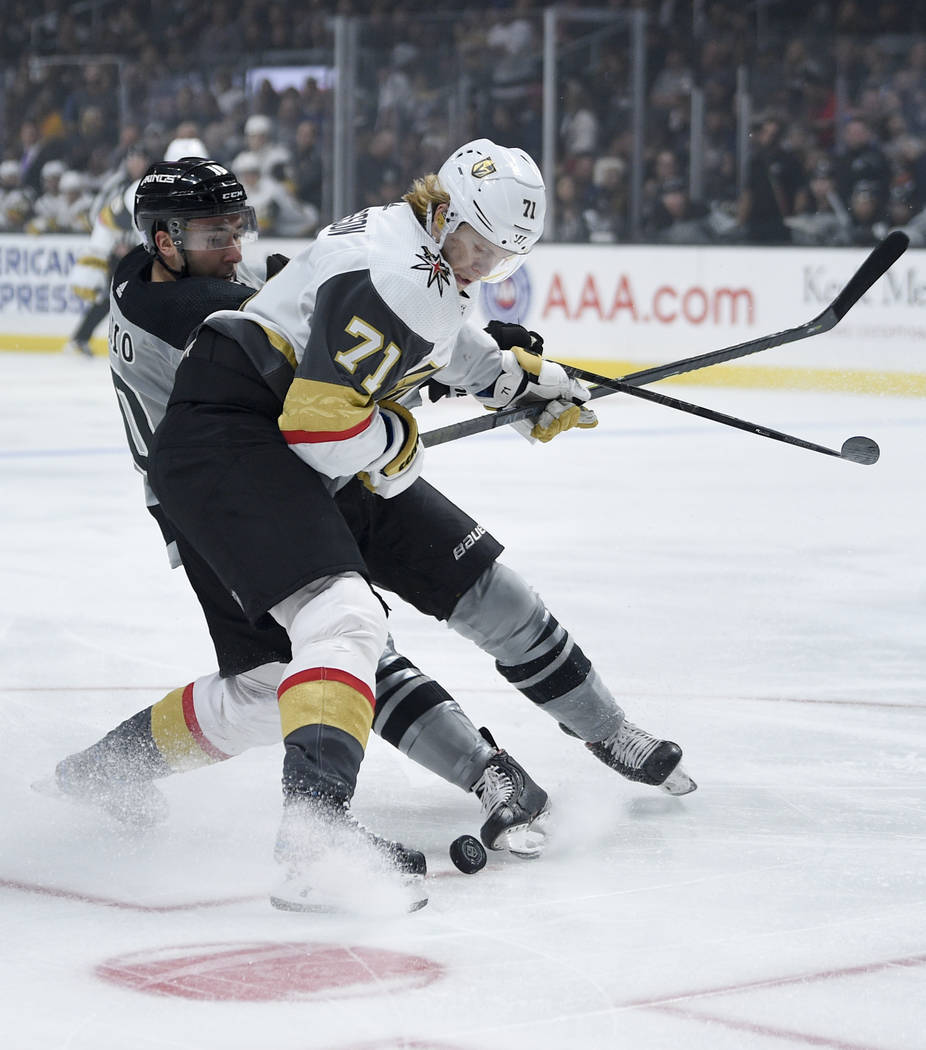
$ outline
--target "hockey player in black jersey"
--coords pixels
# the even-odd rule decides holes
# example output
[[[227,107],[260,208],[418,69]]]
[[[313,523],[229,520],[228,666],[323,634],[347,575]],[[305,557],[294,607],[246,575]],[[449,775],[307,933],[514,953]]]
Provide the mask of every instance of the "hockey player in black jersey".
[[[530,399],[546,406],[531,434],[543,441],[570,427],[595,425],[586,388],[531,351],[531,334],[502,326],[485,332],[469,321],[469,284],[510,273],[542,233],[545,188],[529,156],[479,139],[456,152],[436,174],[420,179],[400,203],[359,213],[333,224],[238,310],[218,310],[207,319],[178,368],[173,392],[149,459],[149,477],[171,526],[209,565],[255,626],[283,626],[293,653],[277,690],[284,741],[284,809],[277,856],[290,876],[273,901],[280,907],[310,908],[319,888],[312,873],[316,850],[351,826],[348,809],[374,715],[376,670],[387,637],[385,613],[369,582],[394,592],[471,639],[494,657],[501,674],[623,776],[681,794],[695,787],[680,767],[681,749],[632,725],[572,638],[520,577],[497,561],[500,544],[464,516],[421,478],[422,451],[411,411],[418,388],[433,377],[449,387],[466,389],[491,409]],[[473,790],[503,807],[504,785],[485,775]],[[463,559],[453,554],[466,535],[480,536]],[[411,863],[399,853],[394,866]]]
[[[146,825],[166,816],[166,803],[151,781],[174,772],[220,761],[254,746],[282,740],[277,688],[291,652],[288,636],[279,625],[253,626],[207,564],[183,538],[174,533],[146,479],[152,433],[163,416],[178,364],[191,331],[214,309],[237,309],[263,282],[243,269],[241,245],[256,237],[256,225],[241,185],[223,166],[195,157],[176,162],[155,164],[137,193],[136,210],[146,241],[120,263],[113,282],[110,351],[112,377],[130,448],[144,483],[147,505],[163,532],[173,565],[182,564],[203,608],[218,658],[218,672],[198,678],[132,717],[89,748],[60,762],[55,777],[65,793],[99,804],[122,821]],[[389,637],[377,667],[375,731],[418,762],[467,791],[475,789],[484,810],[483,839],[489,847],[533,856],[542,846],[541,817],[547,811],[547,797],[512,757],[496,747],[488,734],[477,730],[449,694],[395,650]],[[458,531],[476,527],[463,515],[450,524]],[[278,269],[285,259],[271,258],[267,270]],[[493,792],[482,789],[491,780]]]

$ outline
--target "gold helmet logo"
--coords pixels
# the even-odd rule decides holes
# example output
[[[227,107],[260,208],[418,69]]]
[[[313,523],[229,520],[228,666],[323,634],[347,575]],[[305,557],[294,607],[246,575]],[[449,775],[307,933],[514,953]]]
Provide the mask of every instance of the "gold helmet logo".
[[[491,158],[486,157],[476,162],[473,166],[471,172],[472,176],[476,179],[481,179],[496,172],[496,168]]]

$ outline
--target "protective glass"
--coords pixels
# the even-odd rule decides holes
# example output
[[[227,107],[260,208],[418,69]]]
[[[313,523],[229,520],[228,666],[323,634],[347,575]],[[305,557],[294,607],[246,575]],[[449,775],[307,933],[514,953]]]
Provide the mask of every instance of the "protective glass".
[[[249,206],[234,212],[207,218],[171,219],[168,225],[172,238],[175,242],[179,239],[184,250],[203,252],[208,251],[223,251],[257,240],[259,231],[256,215],[253,208]]]

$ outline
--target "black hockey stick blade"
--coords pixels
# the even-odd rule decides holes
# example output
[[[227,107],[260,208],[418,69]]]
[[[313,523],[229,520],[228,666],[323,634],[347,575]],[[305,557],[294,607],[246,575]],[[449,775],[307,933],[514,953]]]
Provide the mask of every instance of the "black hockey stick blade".
[[[880,456],[880,449],[876,442],[865,436],[855,436],[847,439],[843,444],[841,450],[842,458],[866,465],[876,464]]]
[[[835,299],[823,316],[832,312],[835,319],[829,324],[830,328],[834,326],[893,264],[902,255],[909,245],[909,237],[900,230],[894,230],[885,237],[872,251],[862,265]]]
[[[874,248],[849,281],[825,310],[815,318],[799,326],[729,347],[642,370],[620,377],[621,382],[634,387],[730,361],[831,330],[903,253],[909,245],[909,237],[897,230],[892,232]],[[538,418],[543,406],[527,405],[490,413],[432,430],[421,435],[422,445],[430,447],[509,424],[522,419]],[[615,392],[611,387],[595,387],[591,397],[599,397]]]

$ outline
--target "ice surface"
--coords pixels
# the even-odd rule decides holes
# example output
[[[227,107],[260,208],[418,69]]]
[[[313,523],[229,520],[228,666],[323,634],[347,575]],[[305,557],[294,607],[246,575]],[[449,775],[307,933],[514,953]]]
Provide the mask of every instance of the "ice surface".
[[[75,804],[34,793],[29,784],[126,717],[212,667],[211,647],[182,574],[170,572],[129,460],[104,360],[0,354],[0,561],[3,579],[0,765],[1,1046],[10,1050],[573,1050],[772,1050],[786,1046],[868,1050],[919,1050],[926,1045],[926,492],[926,404],[916,400],[669,386],[673,393],[837,449],[848,436],[866,434],[882,445],[875,467],[842,462],[618,396],[597,401],[601,427],[534,448],[508,431],[485,434],[430,450],[425,473],[508,545],[504,559],[524,573],[587,652],[635,722],[680,741],[699,791],[678,800],[612,775],[496,675],[490,660],[442,627],[401,606],[392,615],[397,645],[443,682],[552,795],[555,835],[545,857],[529,862],[490,856],[487,869],[470,878],[455,871],[446,853],[452,839],[479,828],[479,804],[372,739],[354,808],[367,825],[425,849],[431,866],[431,903],[417,915],[376,921],[275,913],[267,904],[278,810],[280,754],[271,747],[163,783],[172,819],[149,836],[129,835]],[[449,422],[461,407],[440,405],[423,417],[424,428]]]

